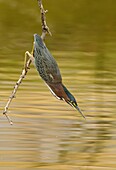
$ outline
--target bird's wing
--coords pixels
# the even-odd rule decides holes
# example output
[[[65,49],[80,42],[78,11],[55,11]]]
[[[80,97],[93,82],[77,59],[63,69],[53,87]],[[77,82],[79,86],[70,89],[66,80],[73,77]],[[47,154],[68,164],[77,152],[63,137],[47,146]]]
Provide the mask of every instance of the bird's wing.
[[[46,72],[49,76],[54,84],[55,83],[61,82],[62,78],[61,77],[60,71],[58,65],[53,57],[50,53],[48,49],[46,47],[44,51],[43,50],[43,55],[46,57],[43,57],[43,60]]]
[[[55,60],[50,53],[46,46],[45,47],[45,44],[43,48],[35,48],[34,52],[35,54],[34,53],[35,59],[35,64],[40,75],[46,82],[53,83],[58,83],[62,81],[62,77],[61,76],[60,71],[57,64]]]

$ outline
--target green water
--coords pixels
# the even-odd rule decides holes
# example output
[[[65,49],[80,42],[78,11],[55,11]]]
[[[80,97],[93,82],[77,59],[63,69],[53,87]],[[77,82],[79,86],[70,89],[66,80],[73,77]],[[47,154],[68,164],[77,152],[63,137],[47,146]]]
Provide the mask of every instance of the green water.
[[[33,33],[41,34],[41,26],[39,10],[36,1],[26,0],[0,0],[0,109],[1,113],[0,120],[0,170],[23,170],[27,169],[56,170],[115,170],[116,168],[116,82],[116,0],[67,0],[61,0],[57,1],[51,0],[42,0],[46,9],[48,9],[47,18],[47,22],[52,33],[52,37],[46,36],[46,44],[50,51],[57,61],[63,77],[63,82],[66,86],[76,98],[81,109],[87,118],[86,122],[79,113],[64,102],[60,101],[53,97],[44,83],[39,76],[33,65],[31,67],[26,77],[23,81],[18,91],[9,108],[9,113],[15,125],[10,126],[5,118],[2,114],[5,105],[12,91],[14,86],[20,75],[23,67],[24,54],[27,50],[31,51],[33,40]]]

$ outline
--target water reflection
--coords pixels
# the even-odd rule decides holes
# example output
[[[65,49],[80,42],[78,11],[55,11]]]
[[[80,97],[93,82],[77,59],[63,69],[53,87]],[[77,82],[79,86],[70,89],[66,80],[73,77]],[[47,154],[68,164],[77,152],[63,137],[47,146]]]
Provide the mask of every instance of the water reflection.
[[[84,111],[87,117],[87,121],[84,121],[77,112],[63,102],[58,101],[53,97],[51,95],[47,88],[39,78],[34,68],[31,69],[30,72],[20,88],[16,99],[12,103],[10,110],[11,115],[14,121],[13,127],[9,127],[6,121],[3,117],[0,125],[2,130],[0,131],[2,138],[0,142],[1,163],[9,161],[8,166],[10,166],[10,162],[15,162],[18,168],[18,163],[25,167],[35,166],[52,165],[58,164],[66,165],[66,164],[78,166],[88,166],[106,167],[106,160],[108,167],[114,167],[115,152],[114,148],[115,148],[115,109],[114,105],[115,97],[113,94],[113,89],[115,92],[115,88],[113,84],[108,85],[104,83],[105,76],[104,71],[105,69],[104,64],[96,64],[93,70],[92,63],[96,61],[99,63],[99,57],[95,55],[89,64],[88,73],[81,69],[86,62],[82,62],[78,60],[80,64],[77,62],[77,57],[70,60],[70,66],[74,65],[74,70],[69,67],[72,72],[65,73],[65,71],[68,67],[69,63],[61,64],[61,67],[65,84],[67,84],[78,99],[80,106]],[[7,78],[1,76],[2,81],[1,88],[2,86],[1,95],[2,101],[1,106],[3,107],[11,91],[13,85],[18,74],[11,73],[15,77],[5,83]],[[88,56],[84,53],[80,53],[83,57],[83,61]],[[23,165],[23,162],[31,162],[31,163]],[[72,77],[72,82],[67,80]],[[73,73],[78,74],[74,80],[75,75]],[[76,68],[80,70],[76,73]],[[16,67],[11,69],[16,70]]]
[[[51,94],[32,66],[29,72],[18,91],[16,99],[13,100],[9,112],[14,122],[14,126],[10,126],[2,115],[0,121],[0,167],[3,169],[23,169],[28,168],[37,169],[68,169],[106,169],[111,170],[116,168],[115,160],[116,156],[116,149],[115,144],[116,140],[115,133],[116,120],[115,111],[116,113],[115,103],[116,99],[115,94],[116,90],[115,81],[115,73],[116,69],[115,64],[116,59],[114,45],[115,47],[115,11],[111,10],[107,10],[112,6],[114,10],[116,6],[103,0],[100,5],[97,1],[89,1],[89,6],[86,1],[79,1],[73,4],[71,8],[71,14],[64,13],[67,6],[69,10],[70,3],[62,2],[62,13],[57,12],[61,6],[61,1],[56,1],[57,9],[53,6],[54,0],[45,5],[48,6],[49,12],[48,22],[51,23],[51,28],[53,31],[53,38],[46,38],[46,43],[59,65],[63,77],[63,81],[70,90],[75,96],[82,110],[87,117],[87,121],[83,120],[79,113],[65,103],[57,100]],[[29,0],[27,8],[27,0],[22,3],[18,1],[4,1],[0,0],[0,17],[1,21],[0,34],[0,47],[1,51],[0,62],[0,111],[2,112],[4,106],[21,72],[23,66],[24,54],[26,50],[31,49],[33,39],[32,34],[39,31],[37,25],[39,25],[38,20],[38,6]],[[29,20],[33,20],[33,24],[28,23]],[[95,13],[94,10],[99,10],[100,13]],[[56,20],[57,16],[61,19]]]

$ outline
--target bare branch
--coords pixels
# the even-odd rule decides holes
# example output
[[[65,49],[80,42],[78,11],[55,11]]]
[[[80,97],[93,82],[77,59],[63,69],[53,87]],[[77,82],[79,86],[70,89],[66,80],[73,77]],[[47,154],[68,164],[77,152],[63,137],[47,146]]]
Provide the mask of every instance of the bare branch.
[[[13,90],[11,95],[8,100],[5,107],[4,108],[3,114],[5,115],[11,125],[13,124],[13,123],[9,116],[7,115],[8,109],[13,98],[15,98],[15,95],[22,81],[25,77],[28,71],[30,65],[32,61],[31,62],[31,57],[27,62],[24,69],[23,69],[21,74],[20,77],[16,83],[14,87],[14,90]]]
[[[41,38],[44,40],[47,33],[50,33],[48,34],[52,35],[50,31],[48,26],[47,26],[45,14],[49,11],[45,10],[44,9],[42,4],[42,0],[36,0],[38,1],[39,9],[40,7],[41,19],[42,29],[42,33]]]
[[[19,78],[14,87],[14,90],[13,90],[11,95],[8,100],[5,107],[4,108],[3,114],[5,115],[11,125],[13,124],[12,120],[10,118],[7,114],[10,104],[11,103],[13,98],[15,98],[16,93],[22,81],[25,77],[29,69],[29,67],[33,59],[33,54],[32,56],[33,52],[33,48],[32,50],[32,51],[31,55],[28,51],[25,53],[25,64],[24,69],[23,69],[21,74]],[[47,33],[49,33],[51,36],[51,31],[50,33],[49,28],[46,23],[46,19],[45,15],[47,11],[47,10],[45,11],[42,4],[42,0],[37,0],[38,2],[38,3],[40,10],[41,16],[42,32],[41,39],[42,37],[43,41]],[[28,58],[30,59],[26,60],[28,56]]]

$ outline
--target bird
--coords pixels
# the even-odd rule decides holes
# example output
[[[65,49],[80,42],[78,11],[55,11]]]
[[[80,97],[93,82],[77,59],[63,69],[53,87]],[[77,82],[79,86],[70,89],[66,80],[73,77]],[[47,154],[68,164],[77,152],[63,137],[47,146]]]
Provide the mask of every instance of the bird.
[[[51,92],[57,99],[65,101],[67,103],[79,111],[80,114],[86,119],[85,115],[83,114],[78,105],[75,98],[69,91],[65,86],[62,81],[62,77],[57,63],[55,59],[51,54],[45,44],[41,37],[37,34],[34,34],[34,40],[33,51],[34,63],[37,70],[40,76],[44,81],[45,83],[48,87]]]

